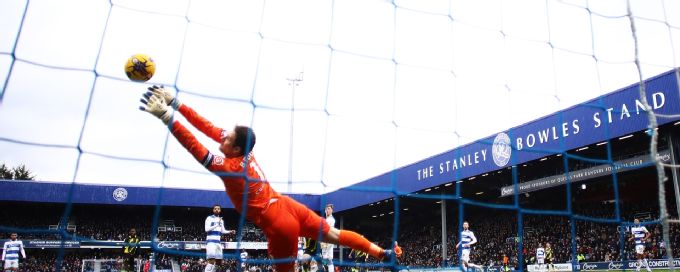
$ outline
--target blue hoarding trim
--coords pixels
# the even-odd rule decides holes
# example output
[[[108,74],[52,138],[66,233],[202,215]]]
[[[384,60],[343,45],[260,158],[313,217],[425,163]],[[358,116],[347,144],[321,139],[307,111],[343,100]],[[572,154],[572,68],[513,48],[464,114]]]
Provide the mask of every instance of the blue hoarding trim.
[[[72,203],[91,204],[149,205],[157,205],[158,190],[163,190],[163,197],[160,204],[166,206],[212,207],[215,203],[225,208],[233,208],[233,204],[228,199],[224,191],[212,191],[192,189],[137,187],[112,185],[74,184]],[[67,202],[71,183],[57,183],[26,181],[0,181],[0,191],[5,193],[0,195],[0,200],[7,201],[41,202],[62,203]],[[318,197],[309,195],[288,195],[311,208],[319,206]]]
[[[578,268],[582,271],[604,270],[619,271],[624,269],[633,271],[632,270],[636,269],[637,264],[637,260],[629,260],[627,261],[621,261],[599,262],[592,262],[580,263]],[[654,269],[659,268],[667,268],[669,263],[667,259],[653,259],[647,261],[650,268]],[[680,266],[680,260],[674,260],[674,266],[676,267]]]

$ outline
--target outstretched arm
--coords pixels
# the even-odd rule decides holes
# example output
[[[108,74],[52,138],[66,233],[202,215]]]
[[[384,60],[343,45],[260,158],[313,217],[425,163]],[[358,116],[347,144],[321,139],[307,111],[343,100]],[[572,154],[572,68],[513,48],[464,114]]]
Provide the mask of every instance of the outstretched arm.
[[[182,103],[171,93],[163,88],[163,86],[157,86],[147,88],[151,92],[146,95],[153,95],[163,97],[166,102],[166,104],[182,114],[187,120],[192,125],[207,136],[217,142],[222,142],[222,137],[223,129],[215,126],[209,121],[200,115],[190,107]]]
[[[203,145],[199,142],[191,132],[178,121],[174,121],[170,127],[171,132],[175,137],[193,156],[196,160],[209,170],[213,172],[220,171],[225,171],[218,166],[225,164],[223,156],[213,154]]]
[[[223,129],[214,125],[209,121],[200,115],[196,112],[190,107],[184,104],[179,106],[178,111],[195,127],[200,131],[210,138],[219,143],[221,143],[223,139]]]
[[[194,157],[200,163],[209,170],[213,172],[219,171],[223,171],[224,167],[224,158],[218,155],[214,155],[198,141],[192,133],[182,125],[179,121],[173,120],[173,110],[166,105],[165,99],[161,96],[152,95],[147,97],[146,94],[141,101],[144,105],[139,108],[155,116],[168,126],[173,135]]]

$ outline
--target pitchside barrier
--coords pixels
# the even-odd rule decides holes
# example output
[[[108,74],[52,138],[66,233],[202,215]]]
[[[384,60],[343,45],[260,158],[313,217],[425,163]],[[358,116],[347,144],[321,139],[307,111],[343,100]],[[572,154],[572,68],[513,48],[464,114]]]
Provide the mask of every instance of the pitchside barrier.
[[[121,248],[125,245],[123,241],[97,241],[93,240],[75,241],[64,241],[62,245],[62,240],[23,240],[25,248],[101,248]],[[183,250],[205,250],[206,246],[206,241],[160,241],[156,243],[156,248],[162,249]],[[267,250],[267,242],[241,242],[239,246],[237,242],[222,242],[223,249],[233,250],[237,249],[260,250]],[[151,248],[151,241],[140,241],[140,248]],[[4,243],[4,241],[0,239],[0,244]]]
[[[578,270],[585,271],[606,270],[610,271],[631,270],[635,270],[637,265],[637,260],[629,260],[625,261],[594,262],[581,263],[577,265],[576,269],[572,269],[572,263],[560,263],[554,265],[554,271],[569,271]],[[654,259],[648,260],[648,264],[651,269],[667,269],[669,262],[665,259]],[[539,267],[539,265],[529,265],[527,270],[531,272],[547,271],[546,266]],[[674,260],[675,267],[680,266],[680,260]]]
[[[579,269],[584,271],[599,270],[611,270],[636,269],[637,264],[637,260],[629,260],[625,261],[621,261],[599,262],[590,262],[579,264]],[[669,262],[665,259],[653,259],[648,261],[649,268],[656,269],[664,269],[668,268]],[[680,260],[674,259],[674,266],[677,267],[680,265]]]
[[[553,268],[552,271],[572,271],[572,264],[570,263],[556,263]],[[541,272],[548,271],[547,267],[544,263],[544,265],[528,265],[527,270],[530,272]]]

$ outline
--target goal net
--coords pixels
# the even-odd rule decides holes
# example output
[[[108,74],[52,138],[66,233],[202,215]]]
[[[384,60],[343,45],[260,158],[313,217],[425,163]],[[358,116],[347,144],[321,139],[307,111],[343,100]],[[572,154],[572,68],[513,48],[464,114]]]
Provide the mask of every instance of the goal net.
[[[640,213],[651,213],[643,220],[656,240],[647,247],[655,259],[673,263],[671,241],[680,241],[676,223],[671,236],[669,222],[680,211],[680,189],[671,186],[666,177],[680,178],[675,161],[661,162],[658,157],[675,157],[673,140],[680,127],[677,104],[680,69],[680,1],[665,0],[591,1],[586,0],[480,1],[353,0],[227,1],[204,0],[144,1],[116,0],[112,1],[0,1],[0,160],[12,165],[26,164],[44,180],[78,186],[85,184],[122,187],[101,202],[128,205],[136,194],[121,189],[142,186],[158,188],[154,204],[157,212],[145,220],[150,226],[148,239],[154,241],[169,194],[176,189],[218,190],[225,201],[224,184],[194,159],[157,119],[137,110],[140,96],[150,84],[161,85],[217,125],[244,124],[258,132],[256,156],[273,188],[282,193],[323,194],[318,202],[335,201],[337,212],[345,212],[350,200],[366,211],[340,220],[342,228],[363,227],[391,237],[366,234],[366,238],[403,242],[405,252],[413,252],[417,245],[445,245],[422,254],[434,259],[404,257],[399,266],[420,267],[458,267],[463,252],[455,247],[466,219],[480,239],[470,257],[476,264],[497,264],[506,253],[510,265],[522,271],[540,244],[554,243],[556,262],[569,270],[576,267],[578,254],[599,267],[617,267],[635,258],[635,245],[624,238]],[[157,73],[145,84],[128,81],[122,63],[133,53],[148,53],[158,65]],[[122,271],[116,260],[84,260],[82,271]],[[28,229],[27,224],[11,225],[2,221],[0,232],[56,234],[42,229]],[[69,192],[60,222],[75,220],[73,208],[79,196]],[[154,246],[151,251],[199,259],[198,253]],[[666,192],[677,192],[675,208],[667,209]],[[622,88],[634,91],[613,100],[609,93]],[[663,73],[673,79],[640,85]],[[353,191],[342,199],[325,195],[344,190]],[[179,206],[205,205],[185,197]],[[240,217],[237,237],[242,237],[246,218]],[[58,233],[62,240],[73,238],[63,228]],[[202,143],[211,139],[193,130]],[[421,214],[440,221],[417,220]],[[224,258],[236,261],[238,254],[227,254]],[[628,131],[642,123],[645,130]],[[434,164],[417,163],[425,157]],[[78,232],[75,240],[88,240]],[[213,143],[212,154],[221,154]]]
[[[123,263],[123,259],[83,259],[82,261],[81,272],[133,272],[141,272],[143,265],[141,259],[135,259],[135,268],[130,270],[124,269]]]

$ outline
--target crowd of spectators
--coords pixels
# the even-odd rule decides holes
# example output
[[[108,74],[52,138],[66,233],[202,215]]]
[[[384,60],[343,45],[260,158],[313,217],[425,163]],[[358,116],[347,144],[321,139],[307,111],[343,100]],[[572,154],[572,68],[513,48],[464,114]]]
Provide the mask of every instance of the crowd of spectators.
[[[26,259],[21,260],[21,264],[18,271],[33,272],[49,272],[56,271],[57,252],[49,250],[42,250],[39,252],[31,252],[32,254],[26,254],[28,255]],[[81,259],[75,255],[66,255],[62,260],[61,271],[81,271]]]
[[[519,258],[518,253],[519,244],[521,241],[524,264],[534,264],[536,251],[539,243],[544,247],[546,243],[550,243],[554,253],[554,262],[559,263],[571,262],[572,255],[571,222],[569,217],[552,215],[523,215],[523,236],[517,237],[517,213],[484,213],[470,213],[466,219],[470,224],[470,228],[475,234],[479,242],[472,249],[471,262],[485,266],[500,266],[504,254],[508,256],[511,266],[517,266]],[[417,220],[418,224],[401,224],[397,239],[405,253],[399,264],[411,267],[439,267],[459,264],[455,247],[458,238],[457,231],[449,225],[447,232],[447,256],[442,258],[441,225],[439,217],[432,217],[431,221]],[[626,259],[630,260],[635,259],[634,243],[629,241],[630,233],[628,226],[584,220],[576,220],[574,225],[576,254],[583,254],[585,262],[594,262]],[[649,259],[664,259],[666,254],[659,223],[646,226],[652,235],[645,245]],[[636,217],[648,217],[642,221],[653,221],[658,215],[653,205],[638,205],[622,211],[622,220],[630,221]],[[596,206],[584,206],[581,215],[599,218],[613,218],[612,209],[607,209],[603,203]],[[385,247],[390,244],[391,238],[384,230],[372,232],[369,229],[367,236],[376,237],[380,245]],[[671,223],[670,228],[671,244],[680,244],[680,226]],[[674,250],[674,256],[680,255],[680,250]],[[625,256],[619,254],[623,245]],[[378,262],[372,258],[370,262]]]
[[[474,247],[471,257],[473,262],[486,266],[500,264],[503,255],[507,255],[512,265],[517,265],[519,245],[521,241],[524,260],[532,263],[535,250],[539,243],[551,242],[556,263],[571,261],[573,247],[578,254],[583,254],[586,262],[626,259],[635,259],[633,243],[627,241],[629,233],[625,226],[577,219],[574,224],[575,244],[572,248],[572,218],[567,216],[545,215],[524,215],[522,235],[518,236],[517,212],[469,212],[466,217],[479,241]],[[397,238],[405,253],[399,263],[412,267],[438,267],[457,264],[455,245],[458,239],[456,222],[452,221],[447,231],[447,255],[442,257],[441,222],[438,216],[431,216],[431,222],[421,221],[417,224],[401,224]],[[76,235],[68,239],[89,239],[107,241],[120,241],[124,239],[128,229],[133,226],[142,240],[151,240],[151,212],[113,211],[99,214],[74,213],[69,223],[77,227],[71,233]],[[173,226],[156,234],[159,241],[204,241],[203,221],[207,213],[200,211],[191,216],[163,217],[158,226]],[[59,216],[29,216],[35,213],[27,212],[9,214],[6,208],[0,211],[4,226],[43,230],[59,221]],[[21,271],[53,271],[56,258],[56,250],[28,249],[28,259],[22,260]],[[63,271],[79,271],[83,259],[102,258],[118,258],[118,250],[98,251],[68,249],[62,263]],[[156,256],[156,265],[160,268],[170,266],[173,259],[186,271],[202,271],[205,263],[203,259],[161,254]],[[647,225],[652,237],[647,244],[648,257],[653,260],[665,257],[665,245],[662,240],[660,224]],[[631,221],[633,217],[647,217],[645,221],[654,220],[658,215],[653,205],[637,205],[620,211],[624,220]],[[596,206],[581,206],[578,214],[600,218],[613,218],[612,209],[601,203]],[[391,231],[377,229],[360,232],[386,248],[390,243]],[[264,235],[250,224],[241,232],[243,241],[265,241]],[[19,235],[22,240],[59,238],[59,235],[27,232]],[[671,223],[670,235],[672,244],[680,244],[680,229]],[[251,257],[265,259],[266,250],[251,251]],[[227,260],[221,271],[237,266],[236,260]],[[235,220],[226,220],[229,228],[236,229]],[[236,241],[236,235],[225,235],[226,241]],[[7,233],[1,233],[0,239],[7,239]],[[263,272],[272,268],[263,266]],[[624,257],[619,253],[623,247]],[[347,258],[348,249],[342,258]],[[150,253],[147,249],[144,254]]]
[[[95,265],[91,262],[83,267],[83,260],[108,260],[101,263],[104,267],[109,266],[114,270],[121,267],[123,260],[117,250],[103,250],[88,251],[80,250],[67,250],[63,256],[60,271],[73,272],[88,271],[88,268],[92,269]],[[57,258],[58,251],[53,249],[29,249],[27,253],[27,258],[20,260],[19,272],[56,272]],[[204,271],[206,262],[204,258],[192,258],[183,256],[155,253],[153,262],[157,270],[171,270],[174,262],[182,272],[200,272]],[[218,268],[216,271],[236,271],[237,266],[241,265],[234,259],[226,259]],[[265,264],[247,264],[246,270],[251,271],[273,271],[272,266]],[[142,271],[147,262],[150,262],[151,252],[147,250],[140,255],[139,265]],[[256,251],[254,250],[249,252],[249,258],[256,259],[265,259],[267,256],[265,251]]]
[[[27,231],[20,233],[21,239],[28,240],[51,240],[63,238],[56,232],[60,227],[67,233],[66,240],[73,240],[122,241],[130,228],[134,227],[141,240],[149,241],[152,235],[153,213],[153,207],[118,206],[114,209],[104,209],[99,206],[81,206],[75,207],[65,223],[60,222],[63,211],[63,205],[24,205],[16,203],[7,203],[6,208],[0,210],[0,216],[3,220],[2,226],[20,228]],[[167,215],[162,214],[157,223],[156,236],[158,240],[167,241],[205,241],[204,220],[210,213],[209,209],[198,209],[188,213],[186,208],[169,209]],[[247,221],[240,231],[242,241],[266,242],[263,233]],[[227,229],[238,230],[238,218],[231,214],[233,220],[225,220]],[[227,241],[236,241],[238,236],[232,233],[224,236]],[[0,233],[0,239],[9,239],[9,233]],[[33,216],[37,214],[41,216]]]

